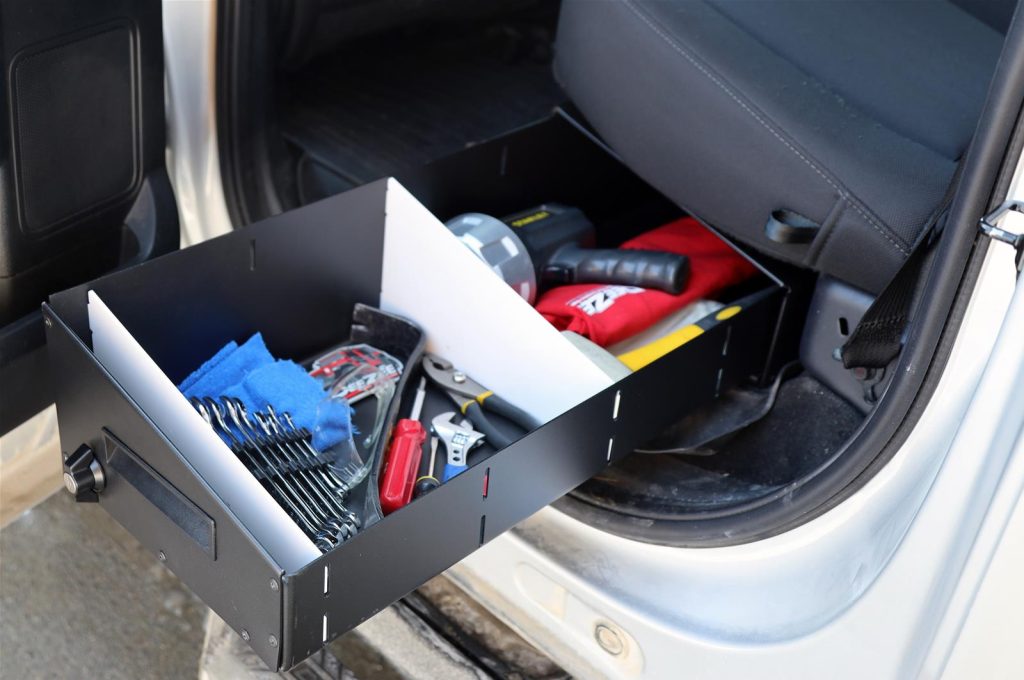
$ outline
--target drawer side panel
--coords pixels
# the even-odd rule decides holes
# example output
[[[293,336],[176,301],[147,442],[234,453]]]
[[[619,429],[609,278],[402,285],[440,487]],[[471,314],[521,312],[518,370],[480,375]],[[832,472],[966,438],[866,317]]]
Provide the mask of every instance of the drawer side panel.
[[[108,486],[99,495],[99,504],[155,556],[164,555],[164,564],[237,631],[248,630],[253,647],[270,667],[278,667],[280,644],[271,644],[270,635],[281,641],[281,571],[170,444],[102,368],[81,341],[45,306],[48,329],[47,340],[54,374],[61,447],[65,454],[85,443],[96,452],[104,466]],[[105,461],[104,428],[111,433],[215,525],[215,560],[200,544]],[[270,586],[271,579],[278,583],[276,590]]]

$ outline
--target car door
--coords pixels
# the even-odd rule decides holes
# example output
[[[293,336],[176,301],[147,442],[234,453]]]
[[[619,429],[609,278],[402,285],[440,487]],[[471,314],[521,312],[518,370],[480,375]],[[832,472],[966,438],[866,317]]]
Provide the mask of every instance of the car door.
[[[178,224],[173,194],[165,169],[164,78],[161,8],[160,0],[43,0],[30,2],[0,1],[0,57],[3,61],[4,84],[0,104],[6,124],[0,127],[0,416],[0,433],[8,431],[52,402],[40,305],[49,294],[177,248]]]

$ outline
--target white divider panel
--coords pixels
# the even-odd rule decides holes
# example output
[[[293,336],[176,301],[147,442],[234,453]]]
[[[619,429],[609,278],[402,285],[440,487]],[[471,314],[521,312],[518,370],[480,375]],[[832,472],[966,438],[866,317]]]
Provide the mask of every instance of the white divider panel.
[[[396,180],[389,179],[387,189],[381,303],[383,310],[406,317],[420,325],[427,334],[428,350],[448,359],[474,380],[542,421],[550,420],[612,384],[612,380],[576,348],[457,239],[449,230]]]
[[[320,552],[302,531],[230,450],[223,441],[192,407],[184,396],[121,323],[94,291],[88,291],[88,313],[94,353],[100,363],[153,421],[162,434],[168,439],[276,562],[287,571],[295,571],[320,556]]]

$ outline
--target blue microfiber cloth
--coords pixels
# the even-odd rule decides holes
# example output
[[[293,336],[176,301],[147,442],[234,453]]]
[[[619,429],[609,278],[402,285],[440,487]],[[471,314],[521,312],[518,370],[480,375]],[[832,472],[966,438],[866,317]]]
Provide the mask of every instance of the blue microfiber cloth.
[[[198,369],[192,382],[188,384],[190,377],[178,387],[186,396],[215,397],[224,394],[227,389],[242,382],[248,373],[263,365],[272,364],[275,360],[266,347],[261,334],[257,333],[232,351],[226,351],[233,342],[218,352]]]
[[[178,387],[181,392],[186,393],[196,381],[210,371],[228,356],[238,349],[238,344],[232,340],[183,380]]]
[[[227,389],[224,396],[240,398],[251,411],[265,411],[268,404],[283,418],[283,414],[288,413],[297,426],[313,432],[313,447],[322,451],[352,436],[351,407],[342,400],[327,399],[318,381],[308,375],[302,367],[290,361],[279,360],[272,363],[260,366],[246,375],[242,382]]]
[[[313,445],[318,451],[323,451],[352,436],[351,407],[343,400],[329,399],[317,380],[309,376],[303,368],[291,361],[275,359],[267,349],[261,335],[256,333],[240,346],[232,340],[181,383],[179,388],[186,397],[212,397],[229,396],[241,399],[250,413],[265,411],[269,403],[281,417],[287,412],[297,426],[306,428],[313,433]]]

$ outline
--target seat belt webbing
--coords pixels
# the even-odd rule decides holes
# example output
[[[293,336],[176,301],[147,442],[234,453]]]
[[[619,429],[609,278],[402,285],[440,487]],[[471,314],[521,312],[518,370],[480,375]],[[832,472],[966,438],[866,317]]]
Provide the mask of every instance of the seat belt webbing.
[[[875,369],[884,368],[898,356],[902,348],[916,289],[930,246],[936,242],[944,227],[949,207],[960,179],[966,151],[961,158],[940,203],[933,213],[910,255],[887,285],[875,299],[840,350],[843,366],[848,369],[858,368]]]

